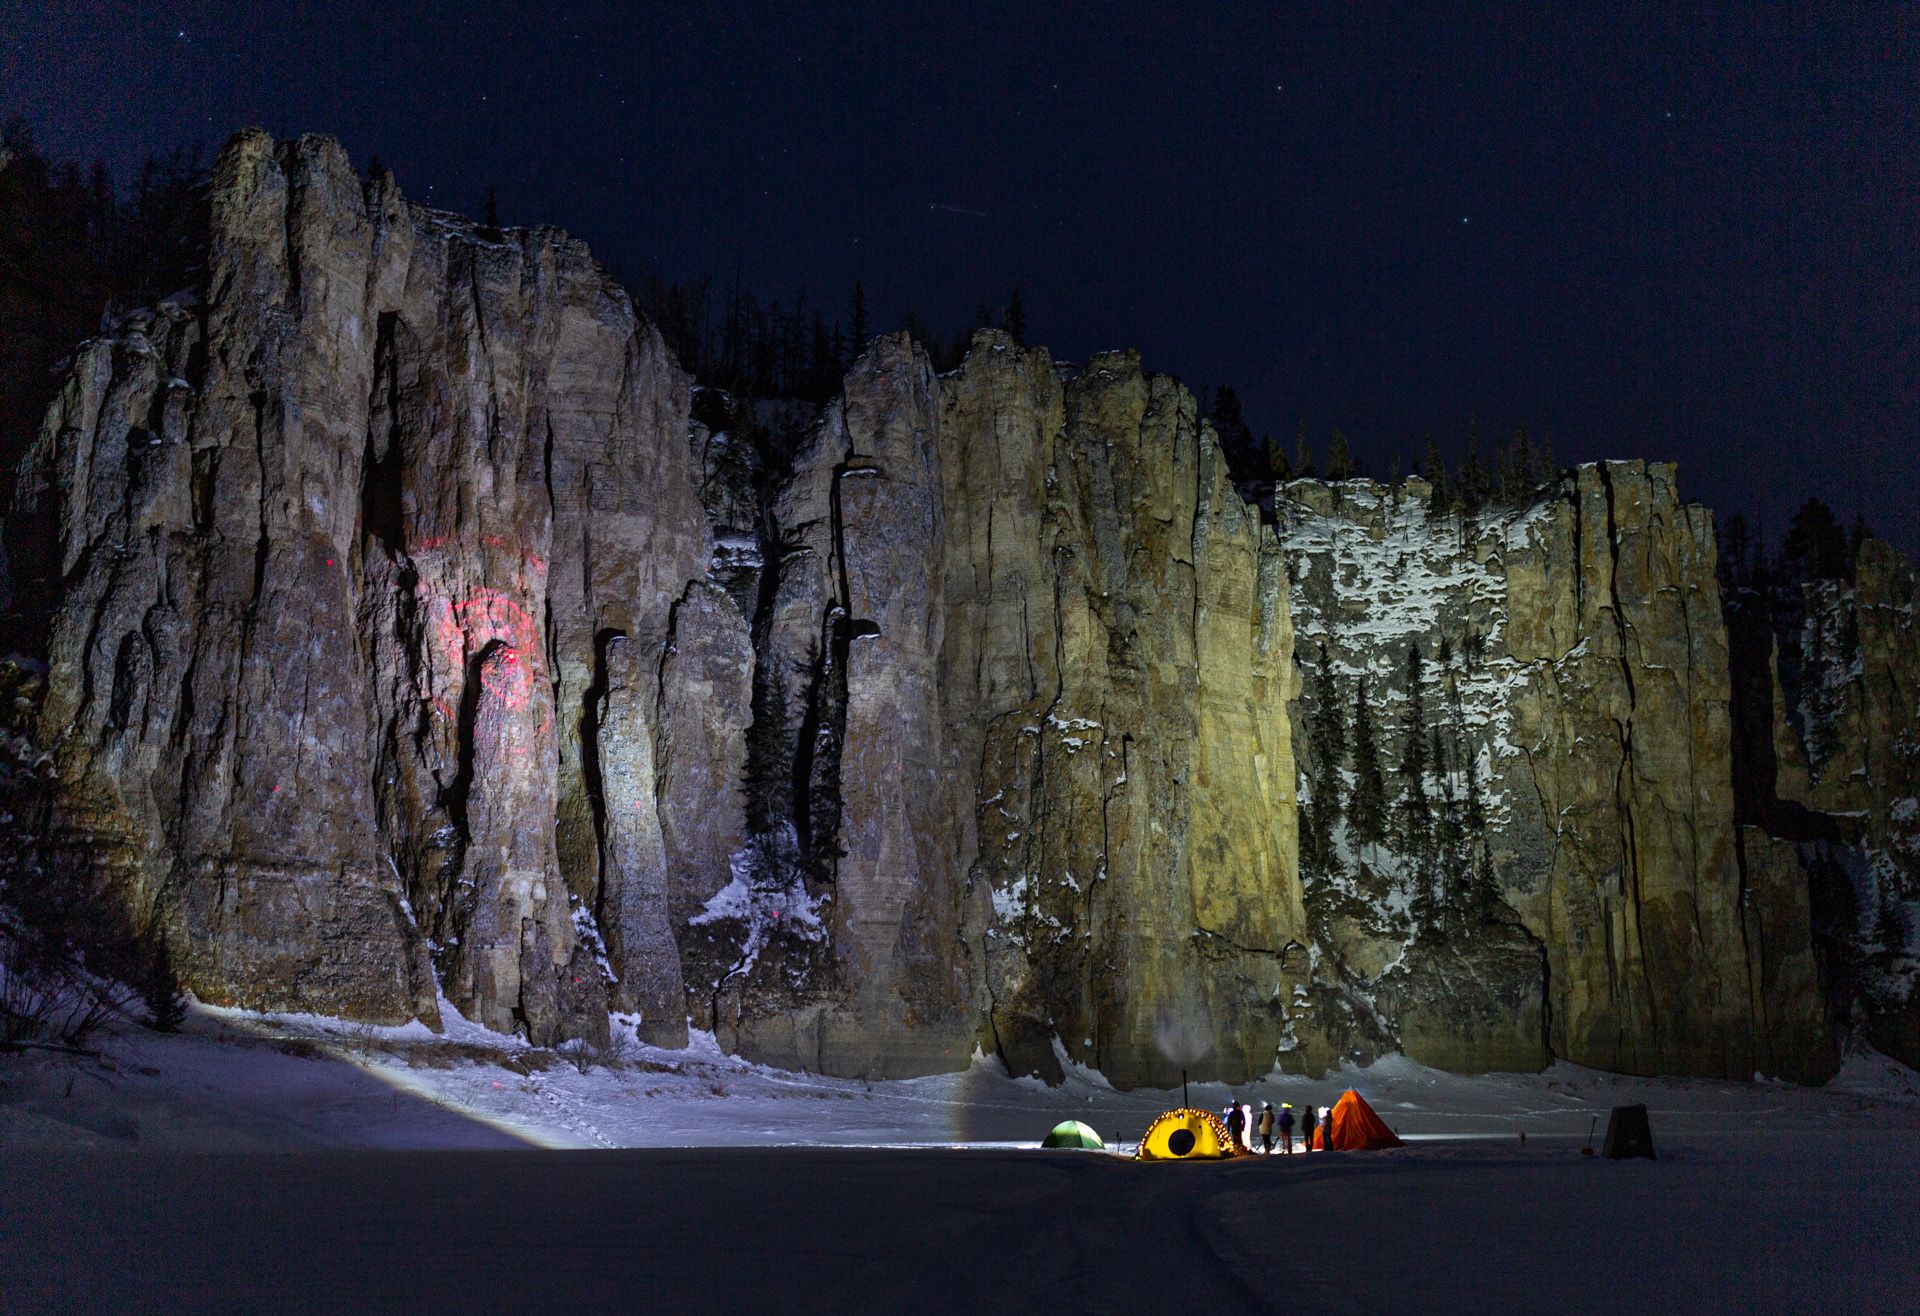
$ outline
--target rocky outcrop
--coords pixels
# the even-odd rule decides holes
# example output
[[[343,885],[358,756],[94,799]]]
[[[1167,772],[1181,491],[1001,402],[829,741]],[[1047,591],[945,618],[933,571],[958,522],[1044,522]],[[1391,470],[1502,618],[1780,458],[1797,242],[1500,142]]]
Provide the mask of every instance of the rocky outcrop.
[[[1883,1051],[1920,1064],[1920,919],[1920,662],[1919,589],[1912,566],[1883,541],[1868,539],[1857,547],[1849,579],[1817,579],[1803,584],[1745,585],[1735,592],[1729,620],[1740,687],[1736,787],[1743,830],[1777,838],[1772,848],[1789,853],[1811,886],[1813,941],[1825,962],[1827,985],[1836,1012]]]
[[[1671,466],[1615,461],[1582,468],[1520,509],[1434,518],[1425,486],[1413,482],[1397,497],[1372,484],[1288,486],[1281,516],[1303,645],[1318,656],[1302,718],[1309,763],[1309,811],[1324,839],[1310,871],[1309,902],[1350,987],[1379,1006],[1373,1029],[1414,1056],[1451,1067],[1538,1066],[1552,1056],[1625,1072],[1824,1078],[1835,1059],[1814,977],[1805,886],[1761,835],[1743,849],[1734,824],[1729,663],[1708,513],[1679,503]],[[1386,808],[1364,819],[1354,804],[1370,771]],[[1377,767],[1362,769],[1354,742],[1365,720]]]
[[[1240,1074],[1268,1068],[1286,1025],[1278,1005],[1305,973],[1304,922],[1293,856],[1294,807],[1286,704],[1294,688],[1285,589],[1274,535],[1235,493],[1187,393],[1128,354],[1105,355],[1066,379],[1045,354],[983,332],[961,370],[937,380],[922,352],[901,336],[871,346],[802,454],[775,515],[785,539],[771,613],[770,653],[789,707],[819,709],[795,741],[794,758],[833,769],[795,774],[809,786],[793,811],[803,845],[828,859],[812,882],[834,970],[793,991],[794,963],[768,956],[730,986],[721,1035],[762,1059],[892,1075],[958,1067],[977,1046],[999,1053],[1014,1070],[1058,1076],[1063,1059],[1096,1067],[1122,1083],[1177,1080],[1179,1069]]]
[[[1818,866],[1843,851],[1911,899],[1916,698],[1911,572],[1872,546],[1849,590],[1808,602],[1808,639],[1782,663],[1723,619],[1710,517],[1679,499],[1671,467],[1625,461],[1580,468],[1511,507],[1438,512],[1424,483],[1289,482],[1264,512],[1237,492],[1189,393],[1121,352],[1073,368],[991,331],[945,376],[903,334],[874,340],[817,417],[700,394],[582,245],[550,229],[496,231],[405,202],[387,176],[363,183],[323,138],[278,144],[257,133],[235,139],[216,168],[207,287],[82,348],[19,479],[19,506],[57,519],[62,563],[39,734],[60,774],[53,847],[114,880],[135,917],[164,928],[183,977],[206,1000],[391,1021],[459,1011],[542,1042],[603,1033],[613,1010],[668,1046],[709,1028],[725,1047],[769,1063],[881,1078],[963,1068],[979,1050],[1051,1080],[1078,1063],[1124,1086],[1326,1068],[1394,1050],[1455,1070],[1538,1068],[1556,1057],[1626,1071],[1823,1078],[1835,1064]],[[1858,661],[1810,682],[1828,633],[1857,636]]]
[[[484,1022],[544,1039],[605,1029],[606,980],[592,953],[602,909],[646,908],[659,891],[660,824],[641,752],[612,776],[640,781],[644,815],[607,828],[588,692],[609,691],[617,747],[637,751],[661,731],[655,673],[675,605],[709,561],[682,372],[581,245],[550,229],[496,233],[404,201],[387,175],[363,184],[337,145],[315,137],[278,145],[257,132],[235,139],[214,172],[209,280],[201,306],[163,308],[84,348],[23,475],[23,498],[57,505],[66,553],[42,733],[59,750],[69,845],[112,866],[131,900],[166,923],[185,980],[209,1000],[391,1020],[436,1016],[436,977],[456,1006]],[[658,936],[627,926],[609,940],[615,981],[648,980]]]

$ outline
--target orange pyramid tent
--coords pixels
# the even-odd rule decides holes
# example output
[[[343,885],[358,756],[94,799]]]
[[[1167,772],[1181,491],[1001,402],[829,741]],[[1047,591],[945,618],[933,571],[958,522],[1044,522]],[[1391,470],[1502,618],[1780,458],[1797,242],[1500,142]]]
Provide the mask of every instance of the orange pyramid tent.
[[[1388,1127],[1356,1091],[1348,1090],[1331,1109],[1315,1134],[1314,1145],[1319,1150],[1372,1150],[1403,1146],[1402,1142]]]

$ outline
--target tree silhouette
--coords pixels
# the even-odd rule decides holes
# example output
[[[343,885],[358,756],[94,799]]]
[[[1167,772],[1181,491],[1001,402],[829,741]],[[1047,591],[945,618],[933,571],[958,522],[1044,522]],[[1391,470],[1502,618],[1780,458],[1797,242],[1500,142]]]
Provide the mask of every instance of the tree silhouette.
[[[1329,481],[1345,480],[1353,477],[1355,470],[1347,438],[1341,430],[1336,427],[1329,442],[1326,457],[1324,476]]]
[[[1367,679],[1363,675],[1357,683],[1352,728],[1352,758],[1355,781],[1348,810],[1356,840],[1377,843],[1385,836],[1386,795],[1384,777],[1379,757],[1372,711],[1367,691]]]
[[[1841,579],[1847,577],[1849,564],[1846,536],[1831,509],[1821,499],[1809,497],[1792,518],[1783,544],[1782,555],[1789,574],[1800,580]]]

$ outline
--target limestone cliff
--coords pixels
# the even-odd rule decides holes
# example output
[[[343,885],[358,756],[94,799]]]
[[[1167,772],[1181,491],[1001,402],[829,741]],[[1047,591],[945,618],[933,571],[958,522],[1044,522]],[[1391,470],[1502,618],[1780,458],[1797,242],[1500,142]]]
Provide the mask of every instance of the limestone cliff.
[[[563,233],[486,228],[403,200],[389,176],[363,182],[324,138],[277,144],[255,132],[230,144],[214,175],[207,286],[82,347],[19,478],[15,508],[56,521],[62,561],[39,734],[59,765],[56,848],[165,929],[186,982],[207,1000],[389,1020],[459,1011],[543,1042],[598,1033],[621,1011],[652,1041],[682,1043],[689,1021],[757,1060],[883,1077],[963,1068],[978,1049],[1050,1079],[1075,1062],[1126,1085],[1326,1067],[1396,1049],[1451,1069],[1534,1068],[1556,1057],[1627,1071],[1823,1078],[1835,1056],[1809,869],[1849,815],[1866,863],[1911,852],[1915,692],[1911,574],[1890,553],[1807,614],[1858,631],[1862,662],[1815,688],[1730,659],[1709,514],[1680,502],[1671,467],[1624,461],[1579,468],[1515,507],[1436,515],[1424,484],[1291,482],[1266,509],[1242,499],[1187,391],[1120,352],[1071,367],[991,331],[945,376],[903,335],[874,340],[821,413],[766,416],[690,384],[625,294]],[[772,465],[742,437],[756,423],[795,435]],[[1758,776],[1741,766],[1757,733],[1773,756]]]
[[[1431,517],[1426,486],[1412,481],[1397,497],[1370,483],[1288,485],[1280,503],[1302,649],[1312,674],[1301,710],[1309,792],[1309,906],[1347,984],[1374,1003],[1361,1034],[1446,1067],[1539,1066],[1551,1056],[1628,1072],[1824,1077],[1834,1064],[1808,938],[1805,882],[1780,881],[1760,856],[1749,873],[1733,818],[1729,667],[1709,515],[1678,500],[1671,467],[1616,461],[1582,468],[1519,508],[1474,516]],[[1361,734],[1377,741],[1361,765]]]
[[[1744,833],[1763,832],[1777,838],[1771,848],[1810,880],[1814,940],[1827,965],[1829,994],[1836,1012],[1883,1050],[1912,1064],[1920,1062],[1920,961],[1915,912],[1920,896],[1920,629],[1915,620],[1920,594],[1913,567],[1886,543],[1869,539],[1859,545],[1848,579],[1819,579],[1799,585],[1746,585],[1734,591],[1729,616],[1740,699],[1735,780]]]
[[[436,1016],[436,989],[484,1023],[545,1039],[606,1028],[607,984],[596,962],[595,916],[606,911],[616,1005],[653,1008],[664,920],[666,852],[648,749],[662,730],[658,658],[710,553],[687,431],[687,382],[658,339],[578,243],[552,230],[494,232],[404,201],[388,175],[362,183],[336,144],[316,137],[278,145],[254,132],[227,147],[212,180],[210,276],[200,305],[163,307],[84,347],[23,471],[21,499],[56,507],[66,555],[42,726],[68,787],[61,822],[69,848],[114,870],[132,902],[166,924],[186,981],[206,999],[386,1020]],[[603,716],[633,810],[608,826],[597,756]]]

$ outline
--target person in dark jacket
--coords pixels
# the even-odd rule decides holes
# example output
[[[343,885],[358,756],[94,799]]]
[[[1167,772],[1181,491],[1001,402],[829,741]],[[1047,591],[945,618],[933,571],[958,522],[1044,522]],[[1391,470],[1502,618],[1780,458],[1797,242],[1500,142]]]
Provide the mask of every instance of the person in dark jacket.
[[[1293,1150],[1292,1135],[1295,1121],[1290,1103],[1283,1103],[1276,1121],[1284,1154],[1292,1154]]]
[[[1274,1111],[1270,1103],[1263,1102],[1258,1119],[1258,1130],[1261,1140],[1263,1154],[1271,1154],[1274,1142],[1275,1120]]]
[[[1243,1150],[1247,1149],[1247,1137],[1246,1116],[1243,1108],[1236,1100],[1229,1104],[1227,1122],[1230,1135],[1236,1147]]]
[[[1301,1119],[1301,1126],[1303,1138],[1303,1150],[1310,1152],[1313,1148],[1313,1138],[1317,1123],[1315,1108],[1310,1103],[1304,1107]]]

